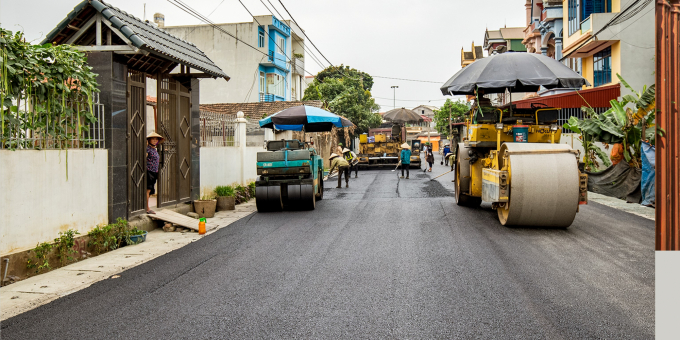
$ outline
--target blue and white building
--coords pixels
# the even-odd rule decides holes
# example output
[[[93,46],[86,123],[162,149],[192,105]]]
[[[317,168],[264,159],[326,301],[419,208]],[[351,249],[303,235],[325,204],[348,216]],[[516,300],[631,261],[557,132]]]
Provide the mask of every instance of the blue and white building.
[[[200,98],[202,104],[258,102],[289,101],[300,100],[304,95],[306,87],[304,64],[305,54],[304,47],[305,41],[301,29],[292,22],[281,20],[271,15],[257,16],[253,22],[216,24],[229,35],[210,25],[168,26],[163,28],[170,33],[194,44],[200,49],[217,65],[232,77],[228,82],[206,79],[202,80]]]

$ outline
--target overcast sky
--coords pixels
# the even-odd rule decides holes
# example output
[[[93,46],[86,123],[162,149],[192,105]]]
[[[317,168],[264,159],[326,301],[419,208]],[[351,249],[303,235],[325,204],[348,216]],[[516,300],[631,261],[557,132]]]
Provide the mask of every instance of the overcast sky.
[[[483,42],[485,28],[492,30],[502,27],[524,26],[525,17],[524,0],[421,0],[417,1],[391,0],[282,0],[297,22],[326,57],[335,65],[344,64],[377,76],[433,81],[438,83],[415,82],[376,78],[372,93],[383,111],[392,109],[393,85],[400,86],[396,91],[397,107],[414,107],[421,104],[440,106],[445,98],[438,88],[460,68],[460,51],[463,46],[469,52],[473,41],[480,46]],[[0,26],[13,31],[24,30],[28,39],[37,43],[62,20],[82,0],[0,0]],[[146,4],[146,18],[152,20],[153,12],[165,13],[167,26],[197,24],[203,23],[179,9],[166,0],[106,0],[112,5],[141,18]],[[238,0],[183,0],[203,15],[213,12],[209,17],[213,22],[222,23],[253,21]],[[255,16],[270,14],[260,0],[241,0]],[[304,68],[314,74],[322,69],[307,56]],[[290,19],[277,0],[270,0],[286,19]],[[223,70],[229,75],[231,70]]]

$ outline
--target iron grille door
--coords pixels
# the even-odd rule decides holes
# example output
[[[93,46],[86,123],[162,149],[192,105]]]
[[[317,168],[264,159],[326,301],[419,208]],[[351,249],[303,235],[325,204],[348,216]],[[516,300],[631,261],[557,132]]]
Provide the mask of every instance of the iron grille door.
[[[192,137],[191,128],[191,92],[185,87],[178,83],[179,106],[178,125],[179,126],[177,140],[177,158],[179,163],[178,170],[178,191],[179,202],[185,202],[191,200],[191,185],[192,181],[191,164],[191,141]]]
[[[158,110],[158,124],[159,132],[165,139],[161,146],[161,166],[159,170],[158,187],[158,207],[168,206],[178,203],[178,166],[177,147],[178,125],[178,83],[167,74],[161,74],[158,78],[158,99],[157,104]]]
[[[127,163],[128,177],[128,212],[131,217],[145,212],[146,204],[146,132],[146,126],[145,122],[146,118],[146,77],[143,72],[133,71],[129,71],[127,83],[128,108],[127,112],[128,132],[127,149],[128,159]]]

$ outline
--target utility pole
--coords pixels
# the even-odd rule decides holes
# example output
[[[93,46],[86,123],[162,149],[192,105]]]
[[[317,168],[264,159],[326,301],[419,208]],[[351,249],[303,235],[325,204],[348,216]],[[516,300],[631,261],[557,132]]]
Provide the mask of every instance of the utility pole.
[[[396,88],[398,88],[398,86],[391,86],[391,87],[393,90],[393,108],[396,109]]]
[[[453,145],[452,140],[452,119],[451,106],[449,106],[449,135],[448,140],[449,138],[449,144],[452,148]]]

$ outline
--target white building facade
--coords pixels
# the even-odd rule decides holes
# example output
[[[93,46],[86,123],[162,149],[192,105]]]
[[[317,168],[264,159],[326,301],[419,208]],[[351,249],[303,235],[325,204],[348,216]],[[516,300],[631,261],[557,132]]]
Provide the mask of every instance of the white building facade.
[[[200,49],[217,65],[232,77],[228,82],[212,79],[201,79],[200,101],[204,104],[225,103],[293,101],[301,99],[307,86],[305,79],[304,61],[305,55],[302,30],[292,22],[279,20],[273,15],[256,16],[254,22],[216,24],[220,29],[211,25],[167,26],[163,28],[170,33],[194,44]]]

